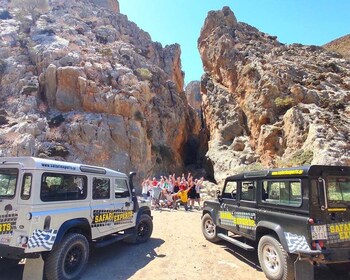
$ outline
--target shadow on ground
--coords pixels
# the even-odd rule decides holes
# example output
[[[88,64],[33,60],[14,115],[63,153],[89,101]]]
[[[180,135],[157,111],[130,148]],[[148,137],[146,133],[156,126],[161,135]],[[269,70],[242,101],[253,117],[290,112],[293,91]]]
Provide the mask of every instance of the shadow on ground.
[[[258,271],[262,271],[258,260],[257,251],[247,251],[236,246],[232,244],[224,242],[218,243],[228,252],[229,252],[235,257],[241,261],[245,263],[254,269]],[[314,275],[314,280],[328,280],[332,279],[343,280],[350,280],[350,274],[347,272],[338,271],[334,271],[330,269],[325,265],[315,266]]]
[[[145,243],[134,245],[132,245],[120,242],[107,246],[103,248],[93,249],[90,250],[90,255],[87,269],[81,278],[83,280],[94,280],[99,279],[107,280],[128,279],[138,271],[144,267],[154,259],[164,257],[164,255],[158,255],[155,249],[165,242],[160,239],[151,238],[150,240]],[[0,280],[21,280],[23,272],[24,266],[23,264],[7,263],[0,261]]]

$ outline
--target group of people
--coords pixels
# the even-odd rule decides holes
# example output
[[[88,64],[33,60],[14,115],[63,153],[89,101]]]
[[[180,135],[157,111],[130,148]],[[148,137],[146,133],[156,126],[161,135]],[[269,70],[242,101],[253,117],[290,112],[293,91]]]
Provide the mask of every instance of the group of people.
[[[160,176],[159,181],[154,176],[152,180],[150,178],[144,179],[142,183],[142,195],[144,199],[151,199],[153,207],[157,209],[161,207],[165,207],[169,208],[176,209],[181,205],[184,206],[185,210],[194,209],[196,202],[198,205],[198,209],[201,209],[200,191],[203,186],[203,182],[204,178],[196,179],[189,173],[186,178],[184,173],[181,177],[176,177],[175,174],[167,176]]]

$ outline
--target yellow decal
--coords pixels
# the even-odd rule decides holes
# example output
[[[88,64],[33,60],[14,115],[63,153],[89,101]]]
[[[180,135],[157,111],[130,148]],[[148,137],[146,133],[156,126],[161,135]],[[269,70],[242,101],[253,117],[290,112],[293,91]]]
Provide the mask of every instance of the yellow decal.
[[[219,212],[220,214],[221,224],[229,225],[234,226],[243,226],[248,228],[252,227],[256,227],[256,224],[254,219],[255,215],[254,213],[250,213],[236,212],[234,214],[230,212],[226,211],[225,212],[221,211]]]
[[[10,232],[12,231],[12,227],[10,223],[0,223],[0,233],[5,233]]]
[[[220,212],[220,219],[232,220],[233,222],[234,218],[231,212]]]
[[[245,218],[236,217],[234,218],[234,222],[236,225],[240,225],[254,227],[256,226],[255,221],[249,218]]]
[[[350,239],[350,223],[340,223],[342,224],[329,225],[329,232],[332,234],[339,234],[339,239],[341,240],[345,240]]]
[[[328,208],[328,212],[342,212],[346,211],[346,208]]]
[[[110,222],[118,222],[124,220],[131,219],[133,216],[133,211],[128,211],[121,213],[109,212],[98,214],[93,217],[93,222],[94,224]]]
[[[273,176],[286,175],[299,175],[303,174],[303,170],[284,170],[282,171],[275,171],[271,172],[272,177]]]

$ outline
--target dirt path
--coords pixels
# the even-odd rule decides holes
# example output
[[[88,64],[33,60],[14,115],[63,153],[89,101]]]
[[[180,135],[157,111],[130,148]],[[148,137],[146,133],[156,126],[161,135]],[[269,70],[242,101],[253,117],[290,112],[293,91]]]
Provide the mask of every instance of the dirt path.
[[[182,209],[178,211],[153,211],[154,231],[151,239],[146,243],[139,245],[129,245],[121,242],[99,249],[92,250],[88,267],[81,280],[122,280],[126,279],[143,280],[153,279],[162,280],[194,280],[198,279],[205,280],[220,279],[255,280],[266,279],[259,266],[255,252],[247,252],[225,242],[214,244],[205,240],[201,232],[200,220],[202,212],[196,211],[186,212]],[[19,265],[11,268],[0,268],[0,280],[21,280],[23,265]],[[334,275],[327,268],[316,268],[315,280],[335,279],[340,280],[350,279],[345,276]]]

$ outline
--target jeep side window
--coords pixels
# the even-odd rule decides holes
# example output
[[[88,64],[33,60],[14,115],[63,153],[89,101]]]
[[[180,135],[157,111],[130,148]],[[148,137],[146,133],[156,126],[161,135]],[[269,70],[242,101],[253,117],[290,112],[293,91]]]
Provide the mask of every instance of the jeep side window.
[[[237,193],[237,182],[233,181],[228,181],[226,184],[226,185],[223,192],[223,198],[236,199]]]
[[[41,189],[40,196],[42,201],[55,201],[78,200],[84,200],[87,196],[87,176],[82,176],[69,174],[55,173],[43,173],[41,183]]]
[[[130,196],[130,193],[128,187],[127,181],[124,179],[115,179],[115,198],[119,198],[128,197]]]
[[[302,198],[301,183],[300,181],[289,181],[263,181],[263,189],[262,194],[266,198],[262,197],[262,201],[268,203],[283,205],[288,205],[297,207],[301,205]]]
[[[24,200],[28,200],[30,198],[31,194],[32,176],[32,174],[30,174],[26,173],[25,175],[24,173],[23,179],[21,193],[21,199]]]
[[[98,178],[94,177],[93,180],[93,199],[109,199],[110,197],[110,179],[108,178]]]
[[[255,181],[243,181],[241,184],[241,200],[254,201],[255,201],[256,185]]]

